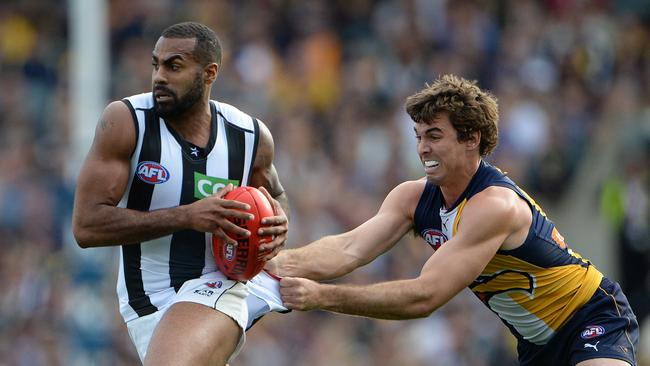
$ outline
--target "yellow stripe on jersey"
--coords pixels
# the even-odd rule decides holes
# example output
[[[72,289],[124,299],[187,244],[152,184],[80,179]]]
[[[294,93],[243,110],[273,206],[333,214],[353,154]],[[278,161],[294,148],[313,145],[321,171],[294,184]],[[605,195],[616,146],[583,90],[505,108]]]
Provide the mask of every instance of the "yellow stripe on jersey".
[[[602,274],[593,266],[586,267],[576,264],[545,268],[534,265],[509,255],[497,254],[486,267],[471,289],[481,298],[503,319],[517,330],[522,337],[536,344],[546,344],[558,328],[565,324],[581,306],[589,300],[598,287],[602,279]]]
[[[544,211],[529,194],[519,187],[517,187],[519,190],[523,195],[529,202],[533,207],[539,211],[542,216],[547,217],[547,216]]]
[[[456,235],[458,228],[462,211],[468,200],[465,198],[459,205],[455,215],[453,226],[452,237]]]

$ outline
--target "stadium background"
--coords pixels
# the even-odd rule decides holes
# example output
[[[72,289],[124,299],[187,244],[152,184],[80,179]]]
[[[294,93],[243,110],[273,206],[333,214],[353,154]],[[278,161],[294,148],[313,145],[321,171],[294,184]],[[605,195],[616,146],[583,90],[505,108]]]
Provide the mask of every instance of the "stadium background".
[[[500,98],[501,143],[491,160],[505,170],[544,206],[572,246],[623,284],[643,327],[640,365],[649,365],[650,289],[650,174],[650,2],[642,0],[451,1],[439,0],[347,0],[181,1],[89,0],[83,3],[103,3],[108,49],[98,83],[102,107],[107,101],[149,90],[151,50],[161,30],[176,21],[201,20],[217,31],[224,45],[225,62],[213,91],[214,98],[237,106],[267,122],[276,140],[276,165],[292,202],[290,245],[296,247],[320,236],[349,229],[374,213],[386,193],[400,181],[421,177],[410,124],[402,108],[403,99],[439,74],[451,72],[477,80]],[[70,43],[72,24],[79,20],[70,2],[6,0],[0,4],[0,334],[0,365],[136,365],[134,352],[118,314],[115,293],[116,249],[78,250],[70,233],[70,217],[78,159],[86,154],[75,139],[80,130],[92,131],[100,110],[91,110],[92,119],[80,120],[73,87],[75,56]],[[266,316],[248,335],[247,347],[233,365],[516,365],[513,339],[495,317],[465,293],[427,319],[401,322],[370,320],[318,312]],[[358,283],[414,276],[432,250],[423,242],[409,237],[375,263],[343,280]],[[81,93],[97,93],[94,87]]]

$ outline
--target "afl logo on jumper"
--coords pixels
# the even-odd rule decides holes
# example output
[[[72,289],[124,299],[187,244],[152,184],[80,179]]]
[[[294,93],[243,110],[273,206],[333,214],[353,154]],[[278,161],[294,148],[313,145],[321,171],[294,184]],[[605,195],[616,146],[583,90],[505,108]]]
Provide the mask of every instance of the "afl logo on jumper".
[[[165,167],[158,163],[150,161],[144,161],[138,164],[136,171],[138,178],[146,183],[153,184],[160,184],[168,181],[169,177],[169,171]]]
[[[581,338],[585,339],[589,339],[600,336],[604,334],[605,334],[605,330],[602,326],[596,325],[590,325],[585,328],[581,333]]]
[[[427,229],[422,232],[422,236],[424,240],[436,250],[439,249],[442,244],[448,240],[448,239],[444,233],[440,231],[432,229]]]

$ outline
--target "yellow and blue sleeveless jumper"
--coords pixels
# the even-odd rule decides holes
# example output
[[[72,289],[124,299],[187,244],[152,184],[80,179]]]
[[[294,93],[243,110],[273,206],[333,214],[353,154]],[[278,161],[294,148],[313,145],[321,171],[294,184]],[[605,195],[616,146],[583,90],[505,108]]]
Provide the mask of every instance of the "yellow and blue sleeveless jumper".
[[[466,189],[456,202],[449,207],[444,207],[442,194],[439,187],[427,182],[415,212],[414,224],[416,230],[435,250],[455,235],[466,203],[476,194],[491,186],[499,186],[511,189],[527,202],[532,212],[532,221],[527,237],[521,246],[512,250],[499,250],[469,287],[474,294],[493,312],[499,317],[517,338],[519,342],[538,346],[546,344],[553,336],[592,296],[598,288],[603,276],[591,263],[569,248],[555,226],[531,197],[522,190],[500,170],[483,161]]]

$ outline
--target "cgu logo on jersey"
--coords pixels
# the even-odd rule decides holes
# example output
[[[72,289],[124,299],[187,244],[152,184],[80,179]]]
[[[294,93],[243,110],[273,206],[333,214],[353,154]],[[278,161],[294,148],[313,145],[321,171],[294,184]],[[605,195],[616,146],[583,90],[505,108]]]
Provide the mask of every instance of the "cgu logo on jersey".
[[[448,240],[448,239],[444,233],[438,230],[431,229],[423,230],[421,235],[424,240],[431,246],[432,246],[434,250],[438,250],[442,244]]]
[[[139,163],[136,170],[136,174],[140,180],[146,183],[151,184],[160,184],[165,182],[169,180],[170,175],[168,170],[163,166],[156,162],[148,161],[144,161]]]
[[[216,193],[227,185],[227,184],[232,183],[234,187],[238,187],[240,182],[237,180],[232,180],[216,177],[209,176],[198,172],[194,172],[194,198],[200,199],[208,197]]]
[[[581,338],[585,339],[589,339],[597,337],[602,335],[605,334],[605,330],[602,326],[596,325],[590,325],[585,328],[581,333]]]

